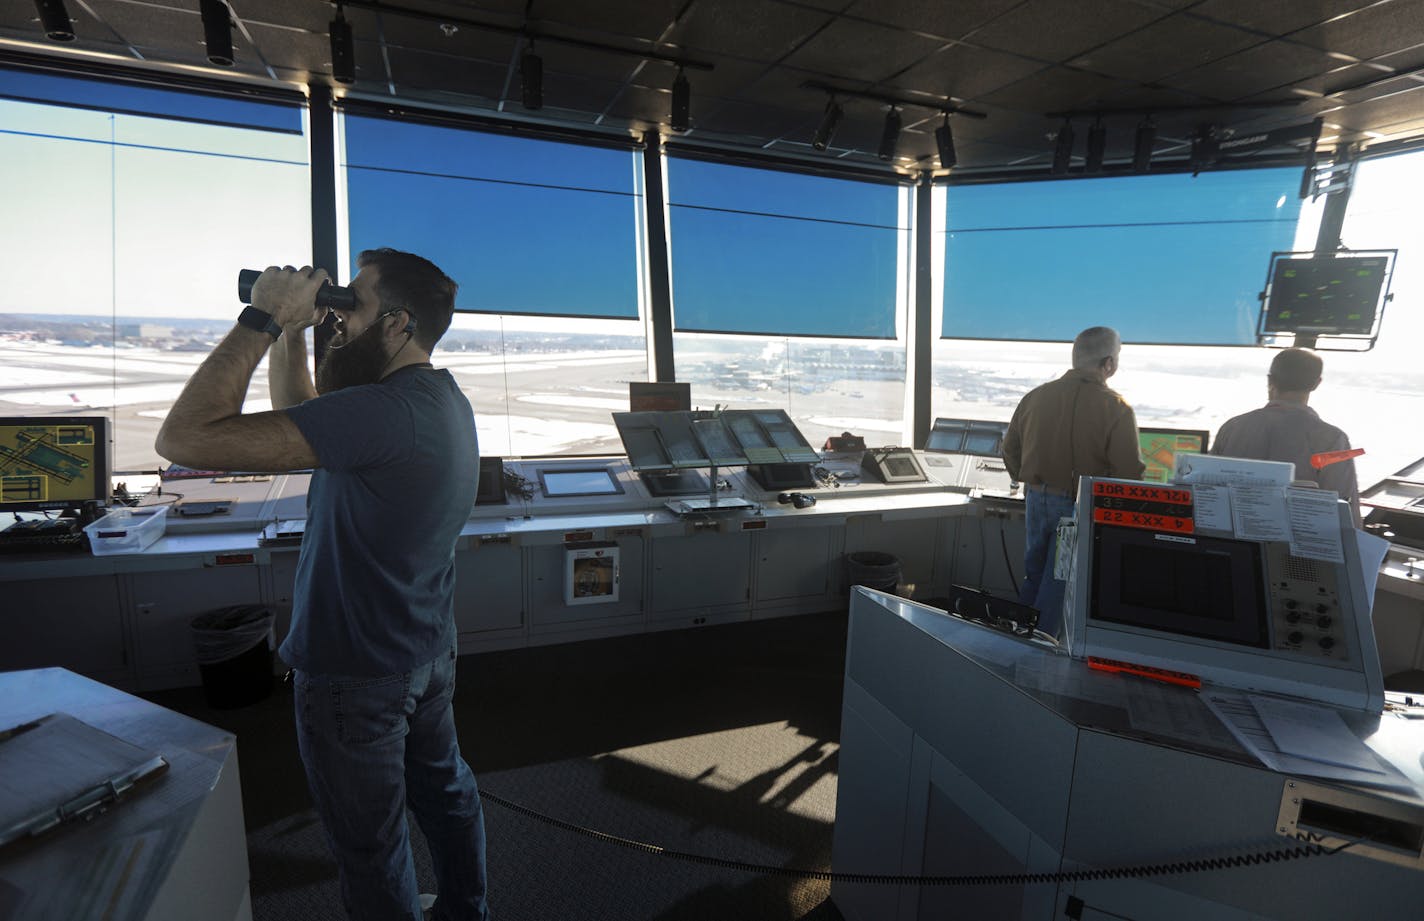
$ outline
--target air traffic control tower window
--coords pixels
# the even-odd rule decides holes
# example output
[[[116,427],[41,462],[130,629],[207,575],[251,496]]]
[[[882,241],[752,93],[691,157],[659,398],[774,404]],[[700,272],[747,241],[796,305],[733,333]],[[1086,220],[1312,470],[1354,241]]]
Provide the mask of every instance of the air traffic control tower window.
[[[300,100],[262,102],[0,67],[0,168],[5,178],[5,220],[0,222],[0,252],[5,253],[6,283],[0,290],[0,374],[3,414],[98,413],[113,417],[115,471],[153,471],[160,463],[153,442],[163,416],[196,366],[231,327],[239,310],[234,281],[240,268],[309,259],[311,234],[308,149]],[[255,375],[246,410],[268,409],[264,368]]]
[[[488,456],[623,453],[610,413],[628,409],[628,381],[647,381],[645,238],[640,156],[629,146],[599,146],[472,130],[462,126],[378,118],[350,108],[342,119],[348,265],[364,249],[387,245],[428,257],[460,284],[455,320],[436,351],[435,363],[451,371],[474,406],[482,454]]]
[[[691,384],[693,404],[708,408],[720,403],[735,408],[777,407],[786,409],[806,437],[819,446],[828,435],[852,430],[874,444],[897,444],[903,440],[906,361],[904,335],[909,286],[909,188],[901,185],[803,174],[669,156],[666,163],[677,378]]]
[[[1120,368],[1109,384],[1133,405],[1140,425],[1214,430],[1224,419],[1265,403],[1265,370],[1273,353],[1255,347],[1255,330],[1271,252],[1314,248],[1321,204],[1299,199],[1300,168],[1270,168],[1211,172],[950,186],[935,189],[939,244],[934,251],[940,338],[934,349],[932,405],[934,416],[1008,421],[1021,397],[1035,386],[1058,377],[1071,365],[1071,340],[1082,329],[1100,324],[1117,328],[1126,343]]]

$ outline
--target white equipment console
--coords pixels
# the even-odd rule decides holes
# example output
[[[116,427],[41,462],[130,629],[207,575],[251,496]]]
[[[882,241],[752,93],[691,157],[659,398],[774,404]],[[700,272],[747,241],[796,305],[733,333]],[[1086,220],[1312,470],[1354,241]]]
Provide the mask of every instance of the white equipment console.
[[[1383,703],[1383,681],[1370,616],[1370,600],[1357,538],[1346,505],[1336,502],[1312,536],[1338,548],[1338,561],[1293,554],[1289,540],[1248,540],[1233,531],[1229,509],[1223,517],[1218,503],[1234,499],[1227,486],[1161,485],[1100,477],[1080,480],[1074,550],[1064,612],[1068,648],[1072,656],[1189,674],[1211,684],[1289,696],[1379,713]],[[1326,496],[1290,496],[1293,491],[1276,488],[1284,520],[1291,501],[1320,503]]]

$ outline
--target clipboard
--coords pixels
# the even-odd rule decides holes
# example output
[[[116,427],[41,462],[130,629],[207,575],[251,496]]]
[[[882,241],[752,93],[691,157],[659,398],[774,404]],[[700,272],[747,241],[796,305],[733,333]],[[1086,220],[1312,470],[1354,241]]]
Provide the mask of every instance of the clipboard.
[[[36,836],[68,822],[94,816],[128,793],[138,783],[161,774],[169,764],[159,755],[96,728],[68,714],[58,712],[0,731],[0,849],[19,839]]]

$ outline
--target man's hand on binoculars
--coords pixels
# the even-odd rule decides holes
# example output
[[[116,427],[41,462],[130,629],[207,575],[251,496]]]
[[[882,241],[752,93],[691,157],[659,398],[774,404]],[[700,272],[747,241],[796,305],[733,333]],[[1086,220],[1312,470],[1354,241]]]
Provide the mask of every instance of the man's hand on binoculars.
[[[317,307],[315,303],[317,293],[328,281],[328,273],[323,269],[283,267],[269,266],[252,285],[252,305],[270,314],[278,325],[288,332],[299,332],[322,321],[327,309]]]

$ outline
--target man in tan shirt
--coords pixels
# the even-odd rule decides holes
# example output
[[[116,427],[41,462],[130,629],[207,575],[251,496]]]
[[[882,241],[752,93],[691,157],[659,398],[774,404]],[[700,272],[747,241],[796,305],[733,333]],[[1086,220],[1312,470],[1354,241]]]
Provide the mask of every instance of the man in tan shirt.
[[[1039,629],[1054,636],[1061,625],[1065,583],[1053,577],[1052,566],[1056,548],[1056,528],[1059,518],[1072,516],[1079,476],[1105,476],[1138,479],[1146,468],[1139,455],[1138,431],[1133,410],[1122,397],[1105,384],[1118,368],[1121,341],[1118,332],[1108,327],[1090,327],[1073,340],[1072,369],[1027,393],[1016,408],[1003,443],[1003,459],[1012,479],[1024,483],[1026,504],[1025,575],[1018,600],[1039,609]]]

